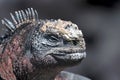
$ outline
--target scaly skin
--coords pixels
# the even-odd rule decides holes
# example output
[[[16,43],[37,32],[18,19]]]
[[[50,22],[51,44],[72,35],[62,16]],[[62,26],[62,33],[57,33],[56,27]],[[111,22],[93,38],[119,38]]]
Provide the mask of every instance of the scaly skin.
[[[1,49],[0,60],[0,75],[2,79],[9,80],[56,80],[60,80],[56,78],[55,78],[58,73],[64,69],[68,67],[73,66],[79,63],[86,57],[85,48],[85,42],[81,30],[79,30],[77,25],[69,21],[59,20],[61,19],[55,20],[42,20],[36,19],[35,12],[37,16],[37,13],[31,8],[30,10],[28,7],[28,10],[24,15],[22,11],[18,14],[20,19],[17,19],[16,22],[13,18],[13,21],[16,23],[9,24],[9,21],[7,20],[3,20],[2,23],[9,28],[10,31],[11,29],[12,34],[8,37],[2,40],[1,42],[0,51]],[[28,15],[27,13],[28,11]],[[22,13],[22,17],[21,15]]]

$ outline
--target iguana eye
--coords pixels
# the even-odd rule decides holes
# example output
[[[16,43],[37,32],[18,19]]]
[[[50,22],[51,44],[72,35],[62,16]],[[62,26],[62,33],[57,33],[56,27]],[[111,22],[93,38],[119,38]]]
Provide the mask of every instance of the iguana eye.
[[[48,34],[44,37],[51,42],[58,42],[59,40],[57,35],[52,34]]]

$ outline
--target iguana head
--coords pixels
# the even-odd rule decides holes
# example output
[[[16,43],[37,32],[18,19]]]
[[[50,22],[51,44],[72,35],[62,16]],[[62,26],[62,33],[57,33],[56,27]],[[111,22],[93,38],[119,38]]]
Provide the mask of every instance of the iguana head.
[[[45,66],[61,66],[65,67],[74,65],[79,63],[83,59],[86,57],[85,48],[85,42],[81,30],[79,30],[77,25],[69,21],[66,21],[58,19],[59,20],[50,20],[40,21],[39,25],[36,28],[33,33],[32,38],[32,48],[31,46],[32,51],[31,51],[34,56],[33,63],[35,63],[42,66],[44,65]]]

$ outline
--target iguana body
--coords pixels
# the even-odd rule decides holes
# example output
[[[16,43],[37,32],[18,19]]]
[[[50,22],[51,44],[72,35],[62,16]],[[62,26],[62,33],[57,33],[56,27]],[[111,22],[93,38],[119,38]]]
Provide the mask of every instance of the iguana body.
[[[78,29],[77,25],[76,25],[69,21],[59,20],[61,19],[56,20],[50,19],[52,20],[42,20],[38,19],[38,15],[37,11],[32,8],[29,8],[24,11],[23,10],[17,11],[16,10],[15,15],[14,17],[12,13],[11,16],[13,20],[13,23],[7,19],[6,18],[2,20],[2,24],[10,31],[0,38],[1,39],[0,44],[0,75],[1,79],[6,80],[54,80],[58,80],[57,78],[55,79],[55,76],[61,71],[65,68],[75,65],[81,62],[82,59],[86,57],[85,48],[85,44],[83,36],[81,30]]]

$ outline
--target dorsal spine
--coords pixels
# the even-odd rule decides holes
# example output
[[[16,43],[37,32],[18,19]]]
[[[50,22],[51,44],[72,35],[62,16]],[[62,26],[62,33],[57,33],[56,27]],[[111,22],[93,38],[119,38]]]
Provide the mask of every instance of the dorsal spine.
[[[23,11],[24,10],[15,11],[15,13],[14,14],[10,13],[11,17],[13,21],[14,22],[12,22],[6,18],[5,18],[1,20],[3,25],[9,30],[9,33],[5,34],[4,36],[9,36],[9,34],[13,34],[19,27],[23,27],[21,26],[28,23],[36,24],[34,23],[38,22],[39,18],[38,20],[38,12],[32,8],[28,8],[26,9]],[[1,40],[4,40],[4,37],[1,36],[0,39]],[[0,41],[1,42],[3,41]]]
[[[5,18],[1,20],[3,25],[5,25],[7,29],[8,29],[12,32],[13,32],[22,25],[28,23],[35,23],[38,19],[38,12],[32,8],[29,8],[24,11],[23,10],[15,11],[15,17],[11,12],[10,14],[13,21],[12,23],[10,20],[9,20]],[[13,24],[13,22],[14,22],[14,23]]]

